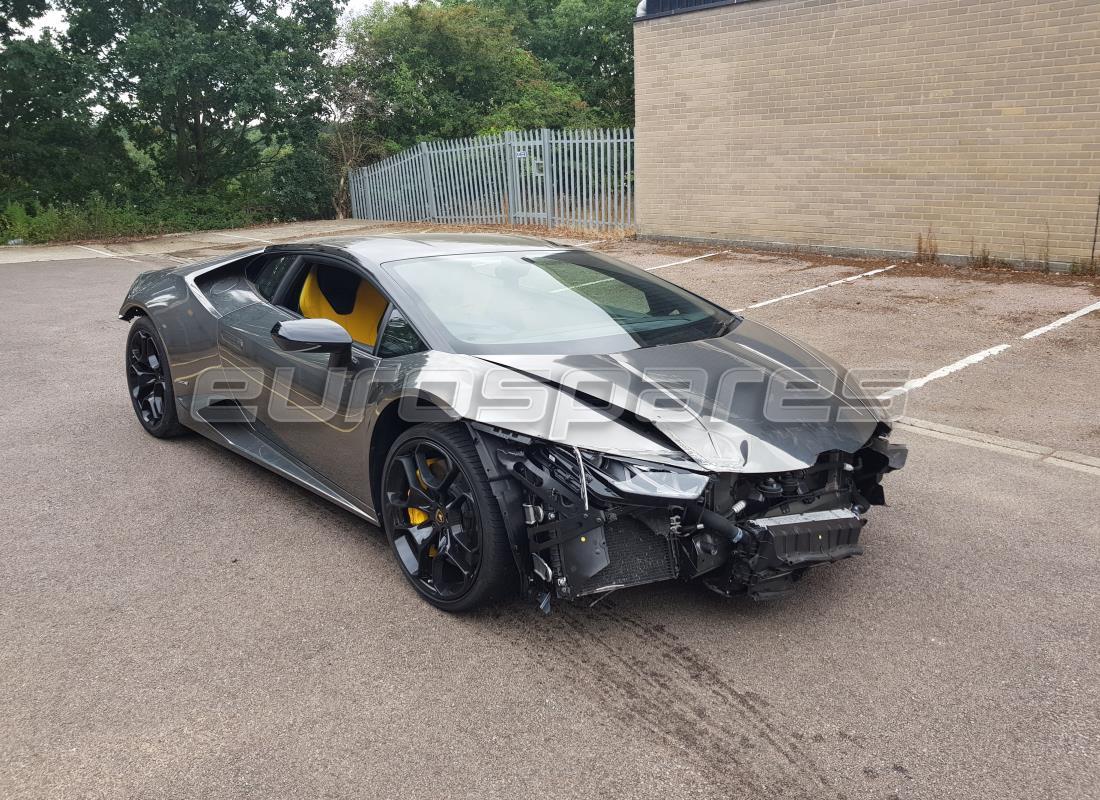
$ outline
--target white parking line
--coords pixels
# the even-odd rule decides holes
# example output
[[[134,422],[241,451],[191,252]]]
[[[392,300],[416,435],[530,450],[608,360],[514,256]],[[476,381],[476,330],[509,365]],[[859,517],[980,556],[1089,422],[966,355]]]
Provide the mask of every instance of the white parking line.
[[[878,400],[888,400],[923,386],[932,381],[963,369],[1009,349],[1011,345],[1006,343],[997,345],[966,357],[946,366],[936,370],[921,378],[911,380],[878,396]],[[1100,302],[1096,302],[1077,311],[1057,319],[1051,323],[1032,330],[1018,337],[1021,340],[1033,339],[1094,311],[1100,310]]]
[[[746,310],[758,308],[811,293],[823,290],[828,288],[885,272],[897,268],[897,263],[883,268],[880,268],[833,281],[817,286],[795,292],[753,304],[744,308],[734,309],[734,313],[739,313]]]
[[[672,262],[671,263],[648,268],[645,268],[646,272],[692,262],[722,254],[727,253],[732,251],[720,251],[717,252]],[[565,291],[569,291],[584,287],[595,285],[616,280],[613,278],[605,278],[560,288],[551,291],[550,293],[559,293]]]
[[[215,232],[212,232],[212,235],[230,239],[251,241],[255,241],[270,244],[276,244],[273,241],[265,239],[238,235],[234,235]]]
[[[106,251],[101,250],[94,248],[81,245],[75,245],[75,247],[89,251],[101,256],[111,258],[118,257],[117,254]]]
[[[144,262],[118,254],[90,247],[76,244],[75,247],[94,253],[102,257],[119,259],[135,263],[142,263]]]
[[[890,390],[878,396],[878,400],[888,400],[923,386],[932,381],[963,369],[1007,350],[1012,345],[1006,344],[1000,344],[968,356],[944,367],[938,369],[921,378],[909,380],[901,386]]]
[[[689,263],[713,257],[719,255],[727,254],[733,252],[729,250],[719,251],[668,263],[644,269],[647,271],[653,271],[670,267]]]
[[[1095,311],[1100,310],[1100,302],[1096,302],[1077,311],[1062,317],[1047,325],[1037,328],[1022,335],[1020,339],[1031,339],[1037,337],[1068,323],[1080,317]]]
[[[567,291],[571,291],[580,288],[600,284],[606,282],[610,282],[615,279],[609,278],[601,279],[581,283],[576,285],[564,286],[558,289],[551,290],[550,293],[559,293]]]

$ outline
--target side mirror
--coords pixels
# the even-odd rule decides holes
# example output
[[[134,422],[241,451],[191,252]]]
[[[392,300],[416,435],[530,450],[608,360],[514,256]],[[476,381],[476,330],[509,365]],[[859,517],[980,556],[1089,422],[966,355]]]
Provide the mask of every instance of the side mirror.
[[[296,319],[277,322],[272,329],[271,334],[273,339],[282,350],[291,352],[328,353],[333,355],[333,365],[350,361],[352,338],[345,328],[333,321],[319,318],[317,319]]]

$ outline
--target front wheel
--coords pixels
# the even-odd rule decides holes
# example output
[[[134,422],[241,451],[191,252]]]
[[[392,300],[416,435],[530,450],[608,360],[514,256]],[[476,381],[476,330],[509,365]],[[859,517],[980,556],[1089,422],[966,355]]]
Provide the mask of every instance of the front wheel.
[[[385,530],[403,575],[426,601],[446,611],[467,611],[503,596],[516,585],[515,568],[501,512],[475,447],[464,427],[457,424],[430,424],[416,426],[400,436],[391,449],[384,467],[382,509]]]
[[[126,374],[129,393],[133,408],[140,423],[147,432],[158,438],[168,438],[185,433],[185,428],[178,422],[171,376],[163,345],[154,325],[147,317],[138,316],[132,324],[126,341]]]

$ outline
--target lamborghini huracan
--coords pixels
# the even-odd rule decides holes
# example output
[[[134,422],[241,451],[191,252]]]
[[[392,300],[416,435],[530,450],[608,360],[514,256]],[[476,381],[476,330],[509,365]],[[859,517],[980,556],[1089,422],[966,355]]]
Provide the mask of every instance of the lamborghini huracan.
[[[598,253],[525,236],[435,234],[412,236],[382,235],[275,245],[197,264],[143,273],[133,282],[118,316],[129,324],[124,364],[132,407],[145,431],[159,438],[195,431],[382,528],[405,579],[427,602],[449,611],[467,610],[510,595],[523,595],[548,611],[552,603],[664,580],[697,580],[717,593],[763,599],[784,596],[812,567],[861,554],[860,534],[870,507],[884,503],[882,476],[905,465],[906,449],[889,441],[890,425],[883,410],[831,358],[635,267]]]

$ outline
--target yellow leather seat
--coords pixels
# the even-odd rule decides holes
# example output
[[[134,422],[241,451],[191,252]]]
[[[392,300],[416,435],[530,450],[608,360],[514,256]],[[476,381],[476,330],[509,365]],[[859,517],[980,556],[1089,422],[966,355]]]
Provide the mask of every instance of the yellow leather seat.
[[[302,288],[299,300],[299,310],[304,317],[329,319],[343,326],[354,340],[373,347],[376,343],[378,328],[388,304],[386,298],[367,281],[336,267],[315,265],[311,267]]]

